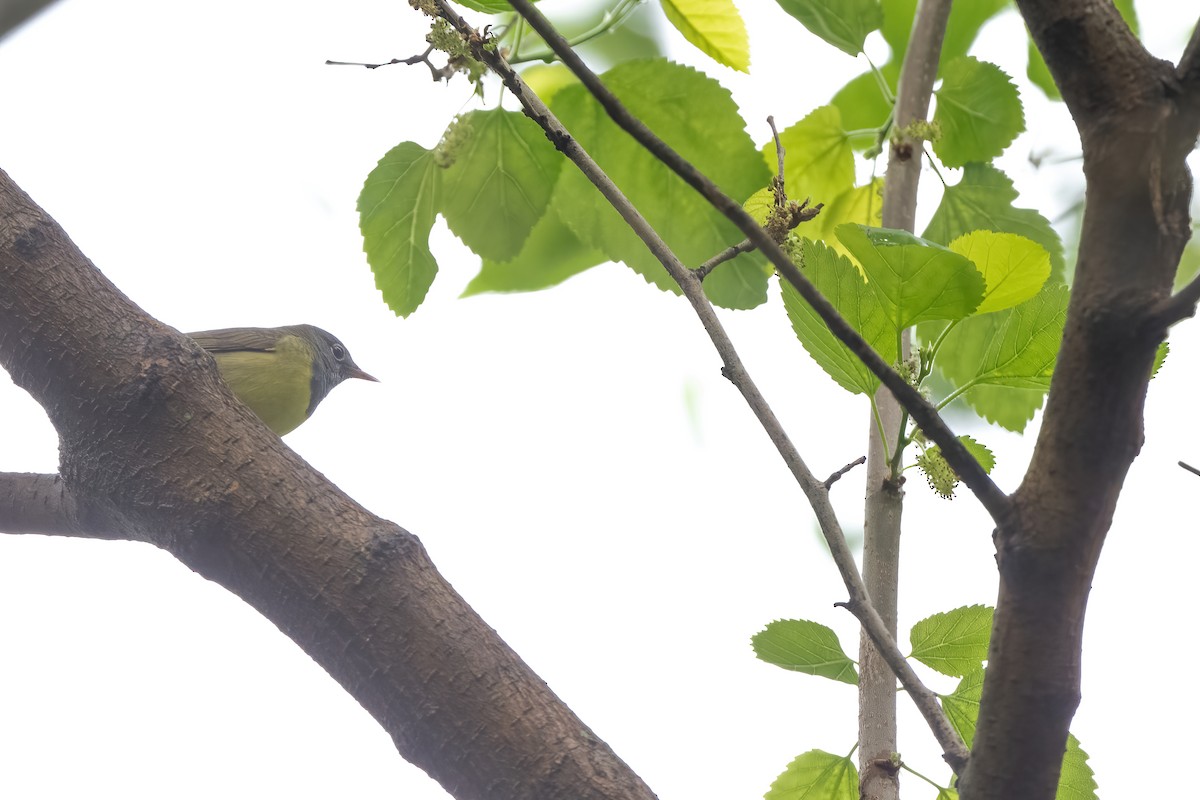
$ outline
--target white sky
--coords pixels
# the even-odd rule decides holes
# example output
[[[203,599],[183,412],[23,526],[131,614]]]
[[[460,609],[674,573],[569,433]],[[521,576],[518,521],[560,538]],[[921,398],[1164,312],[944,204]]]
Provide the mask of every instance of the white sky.
[[[353,203],[365,176],[384,151],[407,138],[431,147],[451,115],[468,107],[468,85],[434,86],[423,67],[367,70],[324,67],[324,59],[383,61],[422,49],[420,19],[399,1],[210,3],[201,8],[140,0],[66,1],[0,45],[6,116],[0,131],[0,165],[55,217],[111,280],[149,312],[182,330],[311,322],[334,331],[381,383],[340,386],[288,443],[365,506],[419,534],[448,578],[553,687],[664,798],[759,797],[792,757],[813,747],[848,753],[854,737],[854,689],[775,669],[754,660],[747,639],[773,618],[802,617],[832,624],[850,649],[858,638],[850,616],[831,606],[845,594],[819,546],[805,501],[731,386],[686,304],[650,288],[622,266],[599,267],[548,293],[456,300],[476,266],[444,229],[434,232],[443,270],[424,307],[408,320],[395,319],[380,301],[362,255]],[[0,797],[446,797],[439,787],[400,758],[375,722],[298,648],[243,603],[148,545],[3,535],[0,548]],[[1190,608],[1197,479],[1174,466],[1179,458],[1200,461],[1200,437],[1191,419],[1198,341],[1192,324],[1176,332],[1166,369],[1151,387],[1146,448],[1134,467],[1095,584],[1086,634],[1084,703],[1074,725],[1107,798],[1144,795],[1147,760],[1161,758],[1161,742],[1186,740],[1196,701],[1165,683],[1178,679],[1183,608]],[[749,365],[816,473],[827,474],[864,452],[866,410],[809,364],[774,297],[766,309],[724,315]],[[902,584],[902,629],[932,612],[994,599],[995,583],[988,519],[968,497],[941,503],[914,477],[910,484]],[[766,2],[751,19],[756,78],[732,81],[758,141],[768,112],[786,125],[825,100],[863,65],[813,40]],[[0,470],[56,470],[56,439],[40,408],[0,376]],[[1043,128],[1015,144],[1010,161],[1028,205],[1053,212],[1065,201],[1059,185],[1078,163],[1040,174],[1022,166],[1030,148],[1073,149],[1063,113],[1027,97],[1027,117]],[[980,429],[1000,458],[997,481],[1015,489],[1033,440]],[[916,769],[944,780],[946,773],[915,714],[905,705],[904,754]],[[1145,20],[1157,55],[1176,57],[1196,9]],[[1019,22],[1011,15],[990,29],[981,53],[1020,71]],[[851,476],[835,492],[849,528],[860,524],[861,485]],[[915,778],[905,778],[907,798],[933,797]]]

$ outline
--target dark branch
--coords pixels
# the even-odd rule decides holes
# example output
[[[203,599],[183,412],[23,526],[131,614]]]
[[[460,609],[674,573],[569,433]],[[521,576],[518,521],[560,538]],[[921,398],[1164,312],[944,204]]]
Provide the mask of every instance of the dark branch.
[[[1180,467],[1196,475],[1200,475],[1200,470],[1182,461],[1177,462]]]
[[[625,108],[573,51],[548,21],[527,0],[513,0],[512,5],[543,38],[593,95],[616,123],[671,169],[729,219],[766,255],[784,279],[790,282],[822,319],[833,334],[849,348],[893,394],[930,439],[940,446],[948,462],[997,523],[1002,525],[1010,512],[1010,500],[995,484],[928,402],[881,358],[791,261],[783,250],[736,201],[726,195],[711,181],[654,134]]]
[[[862,456],[846,465],[833,473],[822,483],[827,490],[831,488],[834,483],[857,466],[864,464],[866,461],[866,457]]]
[[[1195,315],[1197,304],[1200,300],[1200,273],[1178,292],[1151,310],[1151,325],[1164,329],[1178,322]]]
[[[1200,20],[1198,20],[1187,45],[1176,68],[1176,74],[1180,81],[1186,84],[1194,84],[1200,80]]]
[[[98,525],[94,514],[85,522],[75,499],[57,474],[0,473],[0,531],[10,534],[35,534],[109,539],[120,538],[107,532],[108,526]]]

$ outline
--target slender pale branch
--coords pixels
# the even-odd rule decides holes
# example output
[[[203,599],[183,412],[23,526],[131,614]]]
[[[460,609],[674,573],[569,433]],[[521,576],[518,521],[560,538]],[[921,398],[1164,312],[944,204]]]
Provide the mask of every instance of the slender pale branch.
[[[484,39],[443,0],[437,0],[439,14],[467,38],[477,58],[498,74],[520,102],[526,114],[543,128],[551,142],[591,181],[680,286],[708,334],[724,364],[722,373],[738,388],[808,499],[850,597],[848,604],[879,649],[902,662],[904,658],[882,619],[872,606],[829,498],[829,489],[812,474],[747,371],[696,277],[678,258],[618,188],[499,53],[487,49]],[[957,768],[966,762],[967,751],[947,723],[932,728],[950,764]],[[942,713],[933,694],[910,669],[897,675],[919,706],[925,706],[934,717]],[[551,27],[549,36],[533,25],[554,48],[563,41]],[[514,7],[528,20],[526,3],[514,3]],[[774,246],[773,240],[766,236],[765,241]],[[751,227],[765,236],[756,224]]]
[[[783,250],[736,201],[726,195],[709,179],[653,133],[624,107],[540,13],[526,0],[512,0],[512,5],[546,41],[564,63],[580,80],[617,124],[691,186],[737,226],[773,264],[781,276],[795,287],[836,337],[846,345],[895,396],[931,440],[938,444],[947,461],[998,524],[1003,526],[1012,510],[1009,500],[921,394],[885,362],[791,261]],[[484,48],[478,34],[474,34],[481,59],[490,66],[498,60]],[[455,13],[439,0],[437,5],[449,13]]]

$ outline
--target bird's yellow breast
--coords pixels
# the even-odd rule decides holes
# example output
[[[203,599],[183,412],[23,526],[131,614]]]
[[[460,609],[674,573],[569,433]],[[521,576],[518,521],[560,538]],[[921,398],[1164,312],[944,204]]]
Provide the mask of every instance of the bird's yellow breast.
[[[284,435],[303,423],[307,418],[311,393],[312,367],[312,355],[308,347],[297,336],[285,336],[280,339],[274,351],[233,351],[213,353],[224,379],[238,397],[243,402],[278,435]]]

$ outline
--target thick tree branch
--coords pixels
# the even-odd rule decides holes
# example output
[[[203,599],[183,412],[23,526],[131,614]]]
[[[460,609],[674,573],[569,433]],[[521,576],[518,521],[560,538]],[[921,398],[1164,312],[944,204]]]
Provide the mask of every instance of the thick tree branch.
[[[1155,312],[1168,297],[1180,255],[1190,233],[1191,176],[1184,160],[1196,140],[1195,115],[1179,107],[1177,79],[1169,65],[1148,56],[1108,1],[1093,0],[1018,0],[1018,5],[1079,127],[1088,189],[1078,261],[1060,350],[1030,468],[1013,498],[1013,516],[995,534],[1000,583],[987,670],[970,764],[960,783],[962,800],[1053,799],[1069,726],[1079,701],[1084,615],[1094,572],[1128,468],[1142,446],[1144,402],[1155,352],[1165,330]]]
[[[1007,518],[1009,501],[928,402],[878,355],[790,260],[786,254],[743,208],[633,116],[582,61],[535,7],[524,0],[514,0],[513,6],[543,38],[592,94],[615,122],[733,222],[771,262],[783,278],[793,285],[830,329],[881,381],[892,392],[930,439],[939,445],[948,462],[997,523]],[[498,60],[485,47],[477,32],[472,32],[472,44],[479,58],[490,66]],[[440,12],[449,19],[458,15],[442,0],[435,0]],[[509,88],[517,91],[520,84],[510,83]],[[554,140],[561,151],[565,143]],[[472,30],[463,23],[463,31]]]
[[[4,521],[70,534],[75,519],[90,532],[150,542],[171,552],[190,568],[233,591],[270,619],[339,681],[389,733],[401,755],[425,770],[459,800],[536,800],[549,797],[651,800],[652,792],[548,688],[438,574],[417,537],[361,508],[315,471],[236,400],[219,378],[214,361],[191,340],[148,317],[101,276],[49,217],[0,171],[0,364],[43,406],[60,435],[62,493],[52,477],[12,478],[4,495],[20,504]],[[44,510],[32,492],[44,493]]]
[[[79,506],[61,478],[56,474],[0,473],[0,531],[12,534],[35,534],[109,539],[126,537],[113,534],[112,520],[104,520],[101,513],[88,515]]]
[[[742,363],[694,272],[685,266],[611,180],[500,55],[485,48],[483,39],[448,5],[438,0],[439,13],[472,43],[476,57],[488,65],[520,101],[526,114],[541,126],[555,146],[579,168],[637,234],[680,287],[697,314],[723,362],[723,373],[738,388],[807,497],[851,598],[846,607],[853,612],[878,648],[899,664],[905,659],[869,598],[829,498],[829,487],[811,473]],[[944,716],[935,696],[909,668],[898,675],[929,722],[951,765],[964,763],[968,753]],[[520,3],[513,6],[522,12]]]

